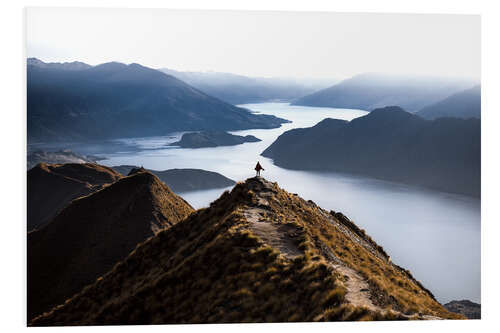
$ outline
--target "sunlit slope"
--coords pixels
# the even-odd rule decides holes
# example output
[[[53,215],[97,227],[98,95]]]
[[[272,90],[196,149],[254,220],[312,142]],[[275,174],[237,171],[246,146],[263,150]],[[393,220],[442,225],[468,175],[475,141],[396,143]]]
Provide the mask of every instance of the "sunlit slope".
[[[78,325],[261,322],[400,319],[463,318],[445,310],[424,287],[405,270],[393,264],[383,249],[342,214],[327,211],[261,178],[252,178],[235,186],[231,192],[226,192],[207,208],[196,211],[186,219],[140,244],[129,256],[95,282],[50,312],[34,319],[30,325]]]

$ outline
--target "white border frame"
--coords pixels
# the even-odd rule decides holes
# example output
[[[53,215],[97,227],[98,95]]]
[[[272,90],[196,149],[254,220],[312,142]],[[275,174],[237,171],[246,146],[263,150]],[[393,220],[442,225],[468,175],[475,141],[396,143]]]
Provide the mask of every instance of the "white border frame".
[[[60,331],[73,330],[123,330],[130,332],[142,329],[153,331],[173,330],[179,332],[198,330],[220,332],[237,330],[243,333],[258,330],[284,330],[296,332],[308,329],[318,331],[325,331],[347,329],[355,332],[367,330],[374,332],[398,331],[411,332],[452,330],[457,332],[474,330],[489,331],[500,325],[495,322],[496,303],[499,298],[498,278],[500,271],[497,264],[499,225],[498,200],[496,196],[500,183],[497,173],[500,169],[497,143],[499,139],[497,126],[500,118],[500,107],[498,99],[500,54],[498,36],[500,18],[497,2],[484,0],[421,0],[417,1],[389,0],[353,0],[338,2],[323,0],[238,0],[171,0],[167,1],[155,0],[76,0],[68,1],[58,0],[22,1],[3,1],[0,13],[0,25],[2,49],[1,56],[2,75],[0,83],[2,109],[2,150],[3,154],[1,176],[2,229],[0,235],[2,262],[0,310],[0,324],[9,331],[26,329],[25,291],[26,275],[26,133],[25,82],[25,7],[45,6],[199,9],[264,10],[355,12],[478,14],[482,16],[482,174],[482,320],[469,321],[417,322],[350,323],[219,325],[179,325],[138,327],[128,326],[89,328],[61,328]],[[53,328],[38,328],[45,331]]]

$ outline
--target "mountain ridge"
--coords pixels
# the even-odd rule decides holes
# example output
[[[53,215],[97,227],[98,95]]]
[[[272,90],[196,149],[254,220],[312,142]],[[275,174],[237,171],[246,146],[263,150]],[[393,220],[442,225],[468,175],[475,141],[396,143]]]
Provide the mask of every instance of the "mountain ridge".
[[[418,115],[426,119],[434,119],[442,117],[455,117],[467,119],[468,118],[481,118],[481,85],[477,85],[473,87],[456,93],[434,104],[427,106],[416,113]]]
[[[28,142],[64,141],[83,141],[127,137],[153,136],[178,131],[213,130],[236,130],[258,128],[275,128],[288,121],[269,115],[255,114],[246,109],[237,107],[205,94],[174,77],[153,69],[136,64],[127,65],[115,62],[111,62],[80,70],[66,70],[51,66],[27,65],[27,75]]]
[[[59,212],[68,204],[76,198],[90,194],[99,190],[108,184],[115,182],[123,176],[107,167],[91,163],[82,163],[54,164],[40,163],[27,172],[27,227],[28,231],[44,226]]]
[[[392,263],[387,254],[362,230],[340,213],[325,211],[311,202],[289,193],[261,177],[255,177],[239,183],[206,208],[198,210],[182,221],[143,242],[125,259],[115,265],[113,269],[59,306],[31,321],[30,326],[138,324],[313,321],[463,318],[444,309],[423,286],[414,279],[409,272]]]
[[[78,61],[68,62],[52,62],[48,63],[44,62],[37,58],[33,57],[29,58],[27,58],[27,66],[36,66],[55,69],[72,70],[81,70],[91,68],[92,66],[83,62]]]
[[[27,242],[27,272],[28,320],[47,311],[54,306],[60,304],[87,285],[95,282],[101,275],[106,273],[118,261],[124,258],[141,242],[165,228],[169,228],[193,212],[193,208],[183,199],[175,194],[155,176],[147,172],[140,172],[132,176],[125,177],[93,193],[73,200],[48,223],[44,227],[28,233]]]
[[[163,72],[176,77],[204,92],[232,104],[243,104],[274,101],[289,101],[324,88],[338,81],[334,79],[329,80],[309,79],[274,78],[252,77],[229,73],[215,72],[186,72],[165,68],[158,69]]]
[[[426,106],[439,101],[455,93],[475,85],[476,81],[465,79],[454,79],[420,76],[392,75],[377,73],[364,73],[352,77],[332,86],[297,99],[291,104],[296,105],[371,110],[393,105],[398,105],[410,112],[416,112]]]

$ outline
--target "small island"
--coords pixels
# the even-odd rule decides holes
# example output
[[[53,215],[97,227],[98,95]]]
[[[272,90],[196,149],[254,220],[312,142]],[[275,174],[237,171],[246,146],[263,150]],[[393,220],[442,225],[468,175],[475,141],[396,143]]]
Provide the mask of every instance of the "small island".
[[[182,135],[181,140],[173,143],[169,144],[169,146],[179,146],[183,148],[203,148],[207,147],[230,146],[242,144],[246,142],[257,142],[262,141],[256,137],[251,135],[243,136],[235,135],[222,131],[203,131],[201,132],[186,133]]]

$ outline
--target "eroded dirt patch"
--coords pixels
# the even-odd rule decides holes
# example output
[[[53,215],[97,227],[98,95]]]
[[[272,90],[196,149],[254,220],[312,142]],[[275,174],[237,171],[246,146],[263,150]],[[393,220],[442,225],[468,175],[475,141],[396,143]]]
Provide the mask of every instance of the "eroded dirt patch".
[[[263,242],[279,250],[286,258],[291,259],[301,256],[303,252],[299,250],[294,239],[298,233],[298,229],[292,225],[278,224],[266,218],[266,210],[259,208],[249,208],[244,213],[245,216],[250,224],[250,228],[252,232],[263,240]]]

